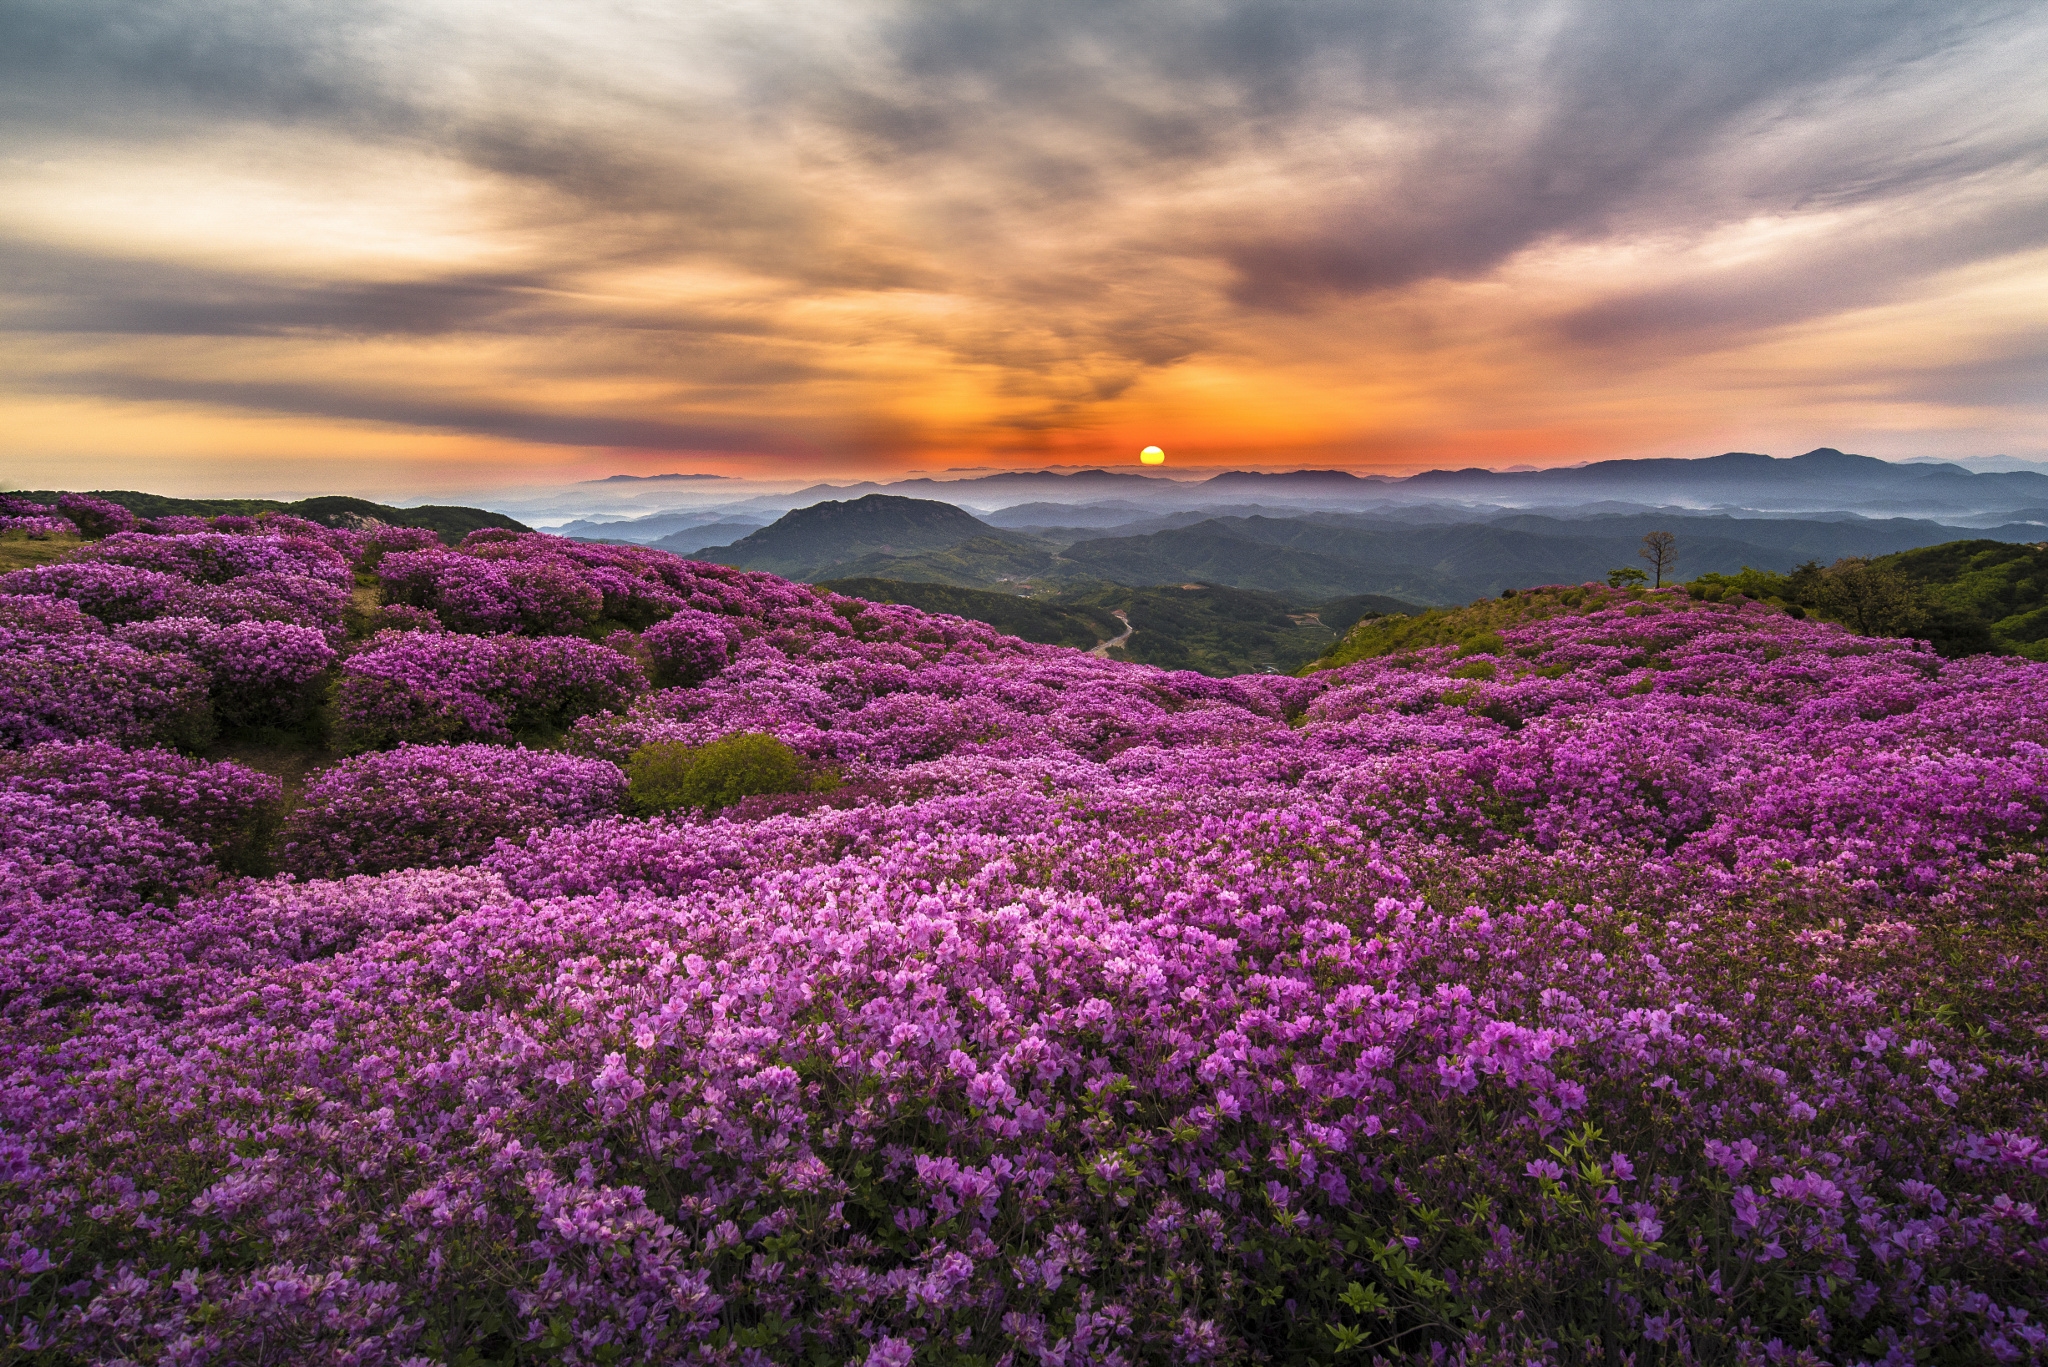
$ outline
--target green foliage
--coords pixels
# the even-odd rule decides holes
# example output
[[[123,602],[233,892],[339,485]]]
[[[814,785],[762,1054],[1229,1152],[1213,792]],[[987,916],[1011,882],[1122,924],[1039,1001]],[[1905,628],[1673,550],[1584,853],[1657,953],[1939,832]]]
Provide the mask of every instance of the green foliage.
[[[1611,569],[1607,572],[1606,580],[1609,586],[1618,589],[1641,585],[1649,578],[1644,571],[1634,567],[1624,566]]]
[[[1108,586],[1062,595],[1056,602],[1126,613],[1133,629],[1131,639],[1113,653],[1114,657],[1174,669],[1188,669],[1214,675],[1296,671],[1332,643],[1333,633],[1278,594],[1206,584],[1136,588]]]
[[[1797,608],[1870,636],[1926,638],[1941,654],[1954,657],[1987,652],[2012,653],[2048,661],[2048,543],[2031,545],[1969,539],[1868,559],[1848,557],[1825,567],[1810,561],[1786,575],[1746,568],[1738,574],[1703,574],[1687,587],[1693,597],[1725,602],[1739,595]]]
[[[66,559],[84,543],[78,536],[55,536],[32,540],[24,534],[0,535],[0,572],[53,563]]]
[[[1055,595],[1037,597],[937,583],[866,577],[823,581],[819,587],[876,602],[900,603],[977,620],[1025,640],[1087,649],[1123,634],[1123,624],[1112,613],[1126,612],[1135,631],[1116,658],[1224,676],[1259,671],[1294,672],[1361,620],[1390,612],[1413,612],[1416,605],[1380,594],[1357,594],[1308,610],[1280,595],[1207,584],[1141,588],[1104,584],[1080,586]]]
[[[649,816],[690,807],[714,811],[749,796],[795,792],[810,786],[800,759],[786,744],[764,733],[739,733],[699,747],[676,742],[658,742],[641,747],[627,760],[628,788],[625,807],[631,814]]]

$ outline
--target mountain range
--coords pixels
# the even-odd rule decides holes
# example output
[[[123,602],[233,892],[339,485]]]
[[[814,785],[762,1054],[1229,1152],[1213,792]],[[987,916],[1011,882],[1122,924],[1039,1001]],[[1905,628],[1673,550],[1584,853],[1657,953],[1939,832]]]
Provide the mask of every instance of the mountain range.
[[[1741,519],[1726,515],[1622,513],[1570,518],[1543,513],[1497,514],[1484,520],[1417,525],[1393,515],[1332,512],[1195,518],[1191,523],[1117,535],[1118,529],[1012,529],[996,526],[953,505],[892,495],[870,495],[852,501],[814,504],[727,545],[698,550],[698,558],[813,581],[870,578],[1047,594],[1098,583],[1139,587],[1190,582],[1272,593],[1301,608],[1348,595],[1381,594],[1419,604],[1451,604],[1531,584],[1585,582],[1636,562],[1642,537],[1653,530],[1675,534],[1684,576],[1752,568],[1780,573],[1806,561],[1880,555],[1957,539],[1955,527],[1919,519],[1811,518]],[[2028,541],[2039,536],[2035,527],[1996,528],[1993,540]]]
[[[1895,463],[1824,447],[1789,458],[1737,451],[1706,458],[1617,459],[1543,470],[1433,470],[1401,477],[1313,469],[1274,473],[1231,471],[1196,480],[1109,470],[1008,472],[956,480],[922,478],[841,486],[822,483],[789,495],[763,495],[748,502],[790,508],[829,499],[844,501],[871,493],[937,499],[988,511],[1021,503],[1088,504],[1121,499],[1152,513],[1175,507],[1251,501],[1353,508],[1439,503],[1534,507],[1605,501],[1761,514],[1833,511],[1888,516],[1974,516],[2016,521],[2048,520],[2048,471],[2005,469],[1972,470],[1956,463]]]

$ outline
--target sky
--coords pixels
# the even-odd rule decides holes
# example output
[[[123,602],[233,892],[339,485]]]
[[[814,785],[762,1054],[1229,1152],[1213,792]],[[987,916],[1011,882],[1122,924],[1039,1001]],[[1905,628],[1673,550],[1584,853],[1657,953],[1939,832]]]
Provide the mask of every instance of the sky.
[[[1550,2],[1546,0],[1016,0],[939,4],[822,0],[521,0],[0,0],[0,480],[17,487],[134,488],[190,494],[342,492],[401,497],[666,470],[802,480],[1135,462],[1155,442],[1174,471],[1296,467],[1384,471],[1833,446],[1885,457],[2048,454],[2048,7],[2035,3]]]

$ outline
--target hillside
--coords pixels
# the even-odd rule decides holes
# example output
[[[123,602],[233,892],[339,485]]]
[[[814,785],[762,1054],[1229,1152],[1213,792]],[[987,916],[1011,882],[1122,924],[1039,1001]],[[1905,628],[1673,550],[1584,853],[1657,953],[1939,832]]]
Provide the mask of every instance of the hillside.
[[[1326,650],[1338,636],[1367,615],[1420,612],[1415,604],[1375,595],[1348,598],[1307,610],[1275,594],[1198,584],[1141,587],[1094,585],[1034,598],[934,583],[857,578],[820,582],[820,587],[878,602],[902,603],[981,621],[1025,640],[1087,649],[1122,634],[1126,623],[1111,614],[1121,610],[1133,631],[1127,644],[1112,651],[1112,657],[1174,669],[1189,669],[1219,677],[1249,673],[1294,672]]]
[[[1658,529],[1676,534],[1683,575],[1732,574],[1750,566],[1781,574],[1808,560],[1878,556],[1953,539],[1958,529],[1926,520],[1841,517],[1753,518],[1639,510],[1570,517],[1531,512],[1484,515],[1451,509],[1422,514],[1246,511],[1204,517],[1190,511],[1132,518],[1127,502],[1105,509],[1124,520],[1113,526],[1043,526],[1034,521],[1058,510],[1043,503],[1026,508],[1030,533],[996,527],[947,504],[872,494],[865,498],[802,509],[726,547],[674,547],[710,560],[816,580],[862,577],[1047,594],[1108,582],[1138,587],[1192,582],[1277,594],[1298,611],[1359,594],[1393,597],[1408,603],[1455,604],[1524,585],[1601,580],[1614,566],[1633,564],[1644,533]],[[1995,529],[2003,541],[2036,536],[2035,529],[2012,526]]]
[[[1116,585],[1062,595],[1060,601],[1123,611],[1133,631],[1127,643],[1110,651],[1112,657],[1172,669],[1187,669],[1218,676],[1254,673],[1293,673],[1325,650],[1336,635],[1279,595],[1212,585],[1190,584],[1135,588]]]
[[[971,541],[986,543],[983,557],[1009,550],[1042,550],[1038,542],[988,525],[951,504],[887,495],[869,495],[852,501],[819,503],[787,513],[777,521],[730,544],[704,548],[697,558],[741,568],[762,570],[798,579],[873,576],[886,561],[949,549]]]
[[[87,491],[90,496],[118,504],[142,517],[243,515],[252,516],[265,511],[288,513],[329,527],[348,528],[370,519],[396,526],[423,528],[434,531],[445,544],[453,545],[474,530],[493,528],[524,532],[532,529],[505,515],[471,507],[435,505],[400,508],[346,496],[321,496],[290,502],[260,499],[203,499],[179,498],[135,491]],[[29,491],[14,496],[32,501],[50,503],[60,495],[55,491]]]
[[[1747,568],[1736,574],[1709,574],[1693,582],[1693,592],[1712,598],[1736,592],[1793,607],[1867,635],[1926,639],[1949,658],[1992,651],[2048,660],[2048,543],[2019,544],[1979,539],[1947,542],[1874,558],[1846,557],[1826,566],[1811,561],[1784,575]]]
[[[1089,649],[1120,634],[1124,627],[1107,610],[1077,606],[1063,601],[1030,599],[1003,592],[958,587],[932,582],[908,582],[869,577],[821,581],[819,587],[875,602],[905,604],[930,613],[944,613],[984,622],[1007,634],[1032,642]]]
[[[1728,588],[1555,588],[1358,624],[1321,670],[1215,678],[1022,642],[977,622],[870,606],[651,549],[528,535],[394,555],[351,533],[256,522],[104,539],[0,579],[0,976],[9,1104],[0,1213],[12,1240],[14,1361],[937,1363],[1273,1364],[1420,1363],[2023,1363],[2042,1317],[2041,908],[2048,903],[2048,666],[2014,658],[1957,662],[1746,600]],[[1062,611],[1173,625],[1183,646],[1255,652],[1306,626],[1256,590],[1097,586]],[[1915,574],[2019,616],[2039,580],[1992,545],[1923,556]],[[979,592],[899,584],[936,602],[1002,610]]]

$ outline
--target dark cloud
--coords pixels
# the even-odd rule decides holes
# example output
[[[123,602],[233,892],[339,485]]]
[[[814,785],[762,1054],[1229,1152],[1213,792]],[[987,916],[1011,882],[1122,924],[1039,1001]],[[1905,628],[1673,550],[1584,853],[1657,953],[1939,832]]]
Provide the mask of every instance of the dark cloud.
[[[587,414],[558,414],[504,405],[350,390],[342,386],[222,380],[195,380],[128,374],[82,374],[69,377],[51,391],[139,401],[192,403],[267,412],[317,416],[500,437],[521,442],[586,447],[615,447],[664,452],[725,452],[763,454],[814,454],[815,444],[790,437],[787,422],[769,418],[741,424],[692,423]]]

